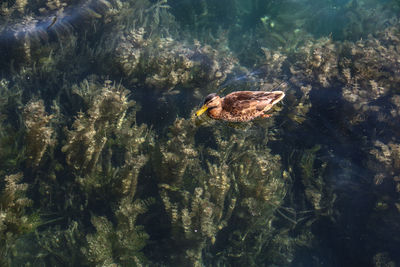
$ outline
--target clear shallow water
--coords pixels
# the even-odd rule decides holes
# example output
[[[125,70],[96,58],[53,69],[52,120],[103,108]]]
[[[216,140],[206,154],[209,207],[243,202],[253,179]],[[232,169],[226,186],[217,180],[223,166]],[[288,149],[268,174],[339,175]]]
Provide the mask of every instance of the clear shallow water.
[[[399,72],[400,34],[397,1],[144,1],[8,1],[1,6],[0,33],[1,74],[0,87],[0,172],[1,184],[0,241],[1,265],[10,266],[291,266],[395,266],[400,264],[398,253],[400,170],[399,117]],[[271,118],[247,123],[227,123],[193,115],[208,93],[217,92],[222,95],[241,90],[258,90],[271,91],[278,88],[286,93],[285,99],[273,110]]]

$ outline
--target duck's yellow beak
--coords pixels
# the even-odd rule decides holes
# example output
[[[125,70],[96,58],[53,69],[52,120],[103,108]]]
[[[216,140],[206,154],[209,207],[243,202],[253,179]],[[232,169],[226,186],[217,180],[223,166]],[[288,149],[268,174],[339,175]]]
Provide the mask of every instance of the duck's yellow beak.
[[[208,108],[206,105],[203,105],[197,112],[196,110],[196,115],[197,117],[203,114]]]

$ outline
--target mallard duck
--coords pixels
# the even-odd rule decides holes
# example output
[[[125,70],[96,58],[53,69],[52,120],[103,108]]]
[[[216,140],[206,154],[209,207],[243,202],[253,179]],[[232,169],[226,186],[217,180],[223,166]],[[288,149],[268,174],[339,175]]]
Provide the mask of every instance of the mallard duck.
[[[222,98],[214,93],[210,94],[205,98],[203,106],[196,112],[196,116],[199,116],[207,111],[208,116],[214,119],[235,122],[243,122],[250,121],[256,118],[266,118],[272,116],[264,113],[273,107],[277,103],[285,97],[285,93],[281,91],[274,91],[270,92],[260,91],[238,91],[229,94]]]

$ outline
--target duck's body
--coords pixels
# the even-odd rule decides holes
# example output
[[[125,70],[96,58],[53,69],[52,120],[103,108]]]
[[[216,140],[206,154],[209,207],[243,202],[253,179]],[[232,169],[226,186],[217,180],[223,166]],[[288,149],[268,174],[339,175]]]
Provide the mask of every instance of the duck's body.
[[[235,122],[243,122],[250,121],[258,117],[263,118],[271,116],[265,113],[273,107],[277,103],[284,98],[285,94],[281,91],[266,92],[264,91],[238,91],[229,94],[221,98],[215,94],[211,94],[206,97],[203,107],[195,113],[198,116],[207,111],[208,116],[214,119]]]

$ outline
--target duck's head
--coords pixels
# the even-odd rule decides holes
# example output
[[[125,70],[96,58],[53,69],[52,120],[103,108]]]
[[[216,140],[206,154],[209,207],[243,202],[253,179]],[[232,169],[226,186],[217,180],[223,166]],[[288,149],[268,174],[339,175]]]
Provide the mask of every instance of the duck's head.
[[[210,94],[205,98],[203,106],[197,111],[196,112],[196,116],[200,116],[201,115],[206,111],[210,109],[215,108],[221,106],[221,98],[215,93],[211,93],[213,94]]]

